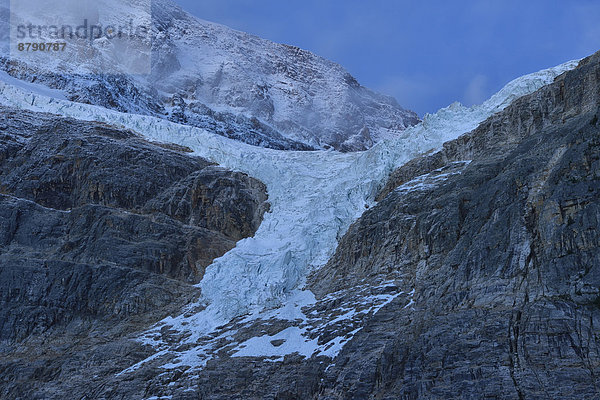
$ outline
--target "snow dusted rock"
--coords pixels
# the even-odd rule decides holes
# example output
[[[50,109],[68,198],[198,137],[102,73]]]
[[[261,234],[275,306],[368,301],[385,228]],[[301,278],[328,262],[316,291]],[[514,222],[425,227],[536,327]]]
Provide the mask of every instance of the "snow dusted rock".
[[[385,138],[390,138],[419,121],[417,115],[400,107],[393,98],[375,93],[362,86],[339,65],[296,47],[275,43],[191,16],[169,0],[152,1],[151,13],[152,19],[151,70],[149,74],[124,75],[130,67],[126,59],[111,63],[110,42],[103,38],[92,41],[93,56],[88,59],[74,57],[60,62],[45,54],[42,62],[33,63],[26,60],[3,60],[0,67],[17,78],[40,83],[65,91],[71,100],[115,109],[120,111],[157,116],[176,122],[203,128],[216,133],[255,145],[279,149],[303,150],[329,148],[345,151],[365,150]],[[150,1],[119,3],[119,12],[128,15],[143,14]],[[100,20],[123,19],[116,12],[111,0],[98,1]]]

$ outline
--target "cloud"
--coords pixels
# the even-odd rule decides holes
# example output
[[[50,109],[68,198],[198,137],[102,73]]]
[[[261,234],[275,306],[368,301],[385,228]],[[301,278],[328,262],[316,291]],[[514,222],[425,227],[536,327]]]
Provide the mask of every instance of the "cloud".
[[[399,104],[403,107],[414,111],[422,116],[426,112],[435,112],[436,110],[430,108],[431,98],[437,93],[439,86],[431,79],[425,76],[387,76],[378,83],[374,85],[374,90],[395,97]]]
[[[466,106],[470,106],[476,104],[481,104],[489,97],[487,89],[488,85],[488,78],[484,75],[479,74],[472,78],[468,85],[463,96],[463,102]]]

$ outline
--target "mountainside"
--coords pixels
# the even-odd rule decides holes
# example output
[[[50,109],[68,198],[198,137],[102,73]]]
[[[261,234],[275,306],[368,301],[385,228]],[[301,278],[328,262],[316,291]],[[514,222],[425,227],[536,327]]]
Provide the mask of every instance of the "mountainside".
[[[1,59],[0,68],[22,80],[39,83],[61,91],[71,100],[138,114],[146,114],[205,129],[218,134],[258,146],[280,149],[302,150],[330,148],[345,151],[365,150],[385,138],[393,137],[419,121],[415,113],[402,109],[393,98],[375,93],[362,86],[342,67],[302,49],[272,42],[193,17],[168,0],[152,1],[151,16],[152,42],[148,44],[151,57],[151,69],[149,74],[127,76],[128,58],[111,64],[111,43],[102,38],[92,41],[93,55],[85,57],[73,49],[68,57],[58,59],[54,54],[42,55],[42,61],[38,63]],[[124,19],[121,15],[143,15],[145,2],[130,2],[111,7],[111,0],[102,0],[100,20]]]
[[[171,144],[150,143],[134,133],[104,124],[77,121],[56,116],[0,107],[0,377],[0,398],[67,398],[77,390],[69,384],[82,385],[76,375],[92,372],[105,375],[119,353],[125,360],[141,348],[126,336],[153,323],[197,299],[200,291],[193,285],[201,280],[207,266],[235,246],[237,241],[254,234],[268,208],[266,188],[262,183],[243,174],[228,171],[200,158],[189,156],[189,149]],[[52,395],[53,378],[68,372],[67,385]],[[95,368],[85,369],[86,357],[98,357],[101,361]],[[48,385],[39,387],[40,380]]]
[[[310,286],[319,297],[362,282],[401,273],[407,288],[415,289],[413,302],[407,310],[401,300],[382,310],[382,315],[364,328],[369,331],[344,349],[320,386],[319,398],[437,398],[576,399],[599,398],[600,346],[598,339],[600,280],[600,239],[597,233],[600,219],[600,53],[582,61],[578,68],[557,78],[554,83],[512,103],[506,110],[489,118],[474,131],[445,144],[441,151],[414,159],[396,171],[378,198],[382,199],[348,231],[330,262],[312,277]],[[368,362],[372,374],[359,378],[354,372]]]
[[[191,17],[169,2],[155,1],[152,75],[98,74],[98,65],[73,51],[74,62],[25,64],[3,61],[0,83],[0,399],[483,399],[600,399],[600,135],[600,54],[517,78],[481,105],[465,107],[456,102],[412,126],[396,124],[406,112],[392,101],[361,88],[341,67],[301,50],[276,44]],[[143,15],[144,0],[121,7],[114,2],[111,11]],[[326,146],[362,152],[294,151]],[[110,45],[98,43],[99,58],[108,64]]]
[[[568,64],[515,80],[481,106],[466,108],[456,104],[426,118],[424,122],[364,153],[292,152],[264,149],[225,139],[205,130],[68,101],[41,86],[4,76],[0,83],[0,102],[13,108],[2,108],[2,151],[0,174],[5,205],[0,221],[5,226],[0,268],[4,296],[0,361],[2,397],[10,398],[290,398],[478,398],[503,393],[508,398],[594,398],[598,366],[594,329],[598,283],[594,281],[597,250],[597,155],[600,60],[599,56]],[[230,172],[191,155],[189,151],[237,172]]]

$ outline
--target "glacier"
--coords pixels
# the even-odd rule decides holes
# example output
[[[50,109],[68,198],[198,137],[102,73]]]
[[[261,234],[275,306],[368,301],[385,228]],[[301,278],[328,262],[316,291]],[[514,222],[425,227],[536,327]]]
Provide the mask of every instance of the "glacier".
[[[199,285],[202,295],[199,303],[181,311],[181,315],[167,318],[160,324],[186,334],[186,342],[193,343],[234,318],[245,315],[255,319],[283,308],[299,298],[303,299],[294,309],[296,313],[304,305],[316,302],[303,287],[308,273],[326,263],[335,250],[338,241],[352,223],[369,207],[375,204],[375,196],[393,170],[417,155],[440,148],[442,144],[476,128],[485,119],[509,105],[514,99],[533,92],[552,81],[559,75],[577,66],[578,59],[556,67],[531,74],[514,80],[483,104],[468,108],[456,103],[425,117],[421,123],[405,130],[397,137],[384,140],[363,153],[341,153],[334,151],[315,151],[307,152],[283,151],[257,147],[216,135],[199,128],[178,124],[154,117],[123,113],[96,106],[66,101],[58,92],[50,92],[20,84],[0,74],[0,104],[33,111],[51,113],[87,121],[98,121],[132,130],[152,141],[176,143],[193,149],[193,154],[217,163],[226,168],[245,173],[267,184],[271,208],[254,237],[241,240],[236,247],[211,263]],[[181,355],[179,362],[171,365],[201,365],[200,353],[197,349]],[[284,334],[295,336],[301,348],[310,348],[300,330],[291,329]],[[168,345],[159,341],[146,341],[160,351],[152,359],[170,350]],[[240,354],[248,353],[247,348],[239,348]],[[336,356],[333,350],[328,356]]]

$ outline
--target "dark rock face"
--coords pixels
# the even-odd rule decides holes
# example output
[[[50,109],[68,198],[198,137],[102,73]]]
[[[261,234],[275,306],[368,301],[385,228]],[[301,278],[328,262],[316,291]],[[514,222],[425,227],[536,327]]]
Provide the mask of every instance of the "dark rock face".
[[[4,108],[0,110],[0,305],[0,398],[69,398],[69,381],[77,385],[76,375],[80,373],[89,378],[101,369],[110,371],[120,364],[125,368],[146,354],[140,345],[127,339],[127,334],[145,328],[198,297],[198,290],[193,284],[199,282],[207,265],[235,246],[236,241],[254,234],[268,208],[266,189],[262,183],[243,174],[229,172],[197,157],[192,157],[173,146],[147,143],[134,133],[101,124],[79,122],[54,116]],[[80,358],[97,357],[97,361],[85,361]],[[75,372],[84,365],[90,365],[86,371]]]
[[[17,112],[7,110],[2,123],[8,127],[3,133],[0,179],[5,206],[3,213],[5,253],[12,247],[29,246],[27,253],[51,254],[55,257],[72,261],[110,262],[123,266],[166,274],[174,278],[196,283],[202,275],[202,268],[234,246],[234,241],[253,235],[258,227],[267,208],[264,184],[241,174],[228,172],[201,159],[144,142],[132,132],[119,131],[107,126],[36,116],[39,120],[32,124],[31,116],[17,117]],[[33,226],[49,224],[44,230],[32,231]],[[29,219],[31,224],[20,223]]]

